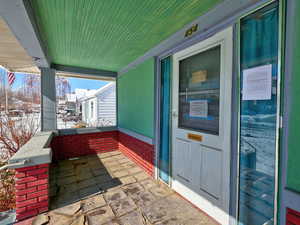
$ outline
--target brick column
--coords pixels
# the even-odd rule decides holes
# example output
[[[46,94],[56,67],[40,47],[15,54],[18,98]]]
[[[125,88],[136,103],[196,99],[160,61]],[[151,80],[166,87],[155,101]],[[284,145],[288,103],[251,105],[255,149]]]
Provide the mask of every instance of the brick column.
[[[17,221],[19,221],[31,217],[35,216],[40,213],[48,211],[48,205],[49,201],[48,199],[49,195],[48,191],[49,175],[49,164],[42,164],[40,165],[21,168],[16,168],[16,217]]]

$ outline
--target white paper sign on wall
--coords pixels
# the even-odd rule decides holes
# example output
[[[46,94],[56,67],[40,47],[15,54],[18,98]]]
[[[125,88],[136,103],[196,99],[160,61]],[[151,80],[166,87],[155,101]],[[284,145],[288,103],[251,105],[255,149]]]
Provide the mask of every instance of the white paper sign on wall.
[[[267,65],[251,68],[252,69],[247,69],[243,71],[243,83],[242,100],[267,100],[271,99],[272,89],[272,66],[273,65],[269,64]]]

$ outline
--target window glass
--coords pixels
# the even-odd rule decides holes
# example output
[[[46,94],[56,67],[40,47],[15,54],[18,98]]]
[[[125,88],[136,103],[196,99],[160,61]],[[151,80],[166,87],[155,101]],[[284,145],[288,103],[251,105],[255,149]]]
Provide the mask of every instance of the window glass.
[[[240,117],[240,163],[239,167],[240,171],[239,182],[239,225],[257,225],[266,224],[270,225],[274,223],[275,172],[276,152],[276,127],[277,107],[278,57],[278,4],[274,3],[246,17],[241,20],[241,75],[240,84],[241,88]],[[246,92],[248,83],[244,83],[245,76],[247,81],[254,77],[257,80],[259,76],[263,79],[266,73],[253,73],[249,75],[249,70],[258,71],[264,67],[269,68],[267,73],[271,81],[269,85],[271,86],[269,93],[271,97],[248,98]],[[257,89],[256,94],[259,90],[259,85],[256,85]]]
[[[220,78],[220,67],[221,61],[220,56],[221,46],[217,46],[210,49],[187,58],[179,62],[179,117],[178,126],[181,128],[199,131],[215,134],[219,134],[219,112]]]
[[[116,126],[116,85],[114,81],[109,82],[98,80],[57,76],[56,78],[57,106],[57,125],[58,129],[93,127],[101,127]]]

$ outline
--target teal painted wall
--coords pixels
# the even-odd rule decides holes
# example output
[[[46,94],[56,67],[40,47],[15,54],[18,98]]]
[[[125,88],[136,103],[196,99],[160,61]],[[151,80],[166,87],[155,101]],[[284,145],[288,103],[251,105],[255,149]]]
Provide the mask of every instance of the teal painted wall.
[[[118,126],[135,132],[151,138],[155,137],[154,136],[154,59],[152,58],[135,67],[129,71],[118,78],[117,86],[118,90]]]
[[[291,106],[289,118],[289,126],[288,149],[288,163],[287,167],[288,171],[287,178],[287,186],[292,189],[300,192],[300,131],[300,19],[295,17],[294,39],[293,44],[294,48],[293,49],[293,59],[292,57],[293,62],[291,86],[290,92],[291,94]],[[300,12],[300,2],[297,0],[295,12]]]

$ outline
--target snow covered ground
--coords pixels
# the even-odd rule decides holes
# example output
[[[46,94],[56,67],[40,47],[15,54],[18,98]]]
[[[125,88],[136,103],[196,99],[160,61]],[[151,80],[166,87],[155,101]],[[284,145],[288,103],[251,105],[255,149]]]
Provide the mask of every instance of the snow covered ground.
[[[64,122],[61,118],[58,118],[57,121],[57,129],[63,129],[74,128],[74,127],[76,123],[77,122],[71,121]]]
[[[243,118],[241,126],[241,152],[250,151],[256,151],[256,170],[266,174],[273,177],[274,175],[275,166],[276,144],[276,127],[272,117],[264,117],[259,115],[258,114],[259,118],[255,118],[250,122],[247,118]]]

